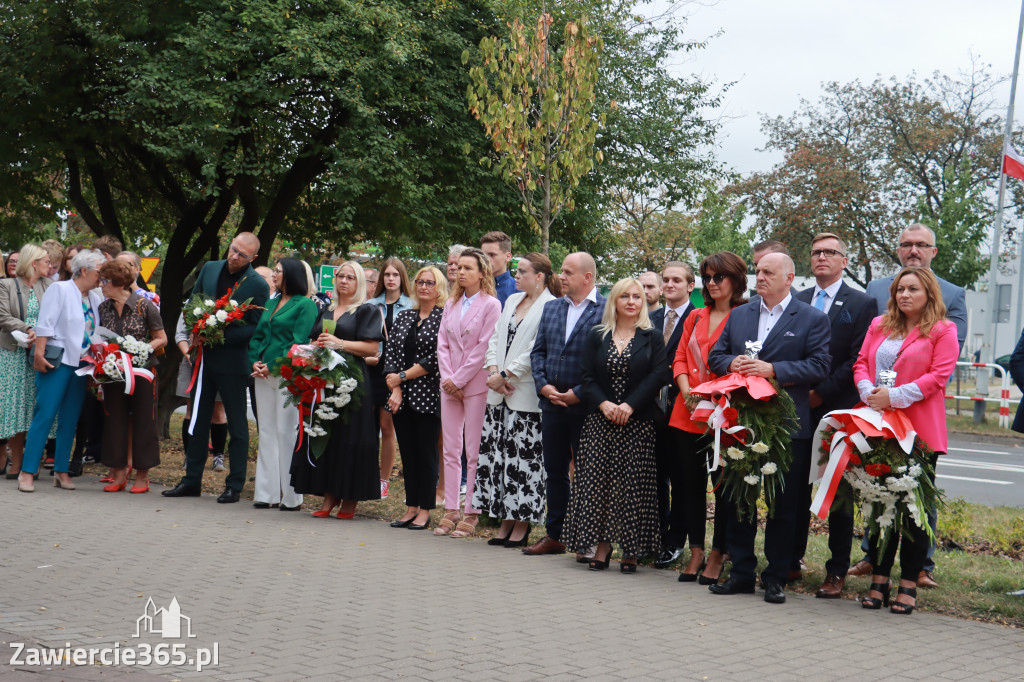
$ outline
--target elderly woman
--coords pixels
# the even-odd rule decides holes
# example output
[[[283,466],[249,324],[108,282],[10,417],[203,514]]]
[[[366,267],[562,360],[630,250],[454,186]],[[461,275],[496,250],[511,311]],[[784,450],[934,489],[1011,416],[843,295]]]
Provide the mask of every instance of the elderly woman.
[[[25,436],[31,422],[36,392],[34,372],[26,361],[26,351],[15,339],[11,332],[23,332],[27,338],[24,342],[31,346],[35,340],[35,327],[43,294],[52,282],[46,276],[50,265],[48,253],[37,245],[27,244],[21,248],[21,259],[14,278],[0,279],[0,393],[3,397],[3,409],[0,413],[0,438],[8,439],[7,447],[0,446],[0,462],[6,464],[8,447],[10,449],[11,471],[6,477],[14,479],[20,471],[25,444]]]
[[[335,296],[330,308],[321,312],[314,322],[308,338],[321,345],[348,353],[362,371],[363,398],[357,408],[346,408],[346,418],[334,421],[325,452],[315,461],[305,447],[292,456],[291,483],[297,493],[324,496],[321,508],[312,514],[316,517],[329,517],[334,508],[338,507],[337,519],[353,519],[357,501],[380,499],[377,432],[373,418],[373,407],[367,390],[369,381],[363,358],[376,355],[383,336],[381,318],[376,307],[366,303],[365,277],[361,266],[353,261],[345,261],[337,269],[334,280]]]
[[[946,309],[937,278],[928,268],[905,267],[893,279],[886,313],[872,321],[854,367],[854,377],[862,400],[870,407],[879,411],[892,408],[903,409],[918,435],[932,450],[930,475],[933,481],[937,457],[947,452],[947,438],[944,388],[955,367],[959,351],[955,325],[945,319]],[[890,608],[892,613],[911,614],[916,605],[916,588],[930,542],[924,527],[916,527],[912,536],[901,536],[893,529],[883,555],[879,556],[877,535],[869,537],[871,562],[874,567],[870,589],[861,602],[865,609],[879,609],[889,602],[891,586],[890,576],[898,545],[900,553],[901,577],[896,598]],[[896,371],[895,387],[887,388],[879,379],[882,371]]]
[[[255,482],[254,507],[261,509],[280,504],[280,510],[295,511],[301,507],[303,497],[296,493],[290,484],[290,472],[299,419],[298,410],[293,406],[285,406],[286,395],[282,391],[282,380],[270,373],[278,368],[292,346],[309,343],[309,331],[318,315],[317,305],[308,297],[306,271],[301,260],[282,257],[273,268],[273,280],[278,296],[269,300],[249,345],[249,359],[253,371],[255,399],[258,415],[259,446]]]
[[[554,275],[550,261],[544,254],[530,253],[520,258],[515,279],[518,293],[509,297],[490,339],[485,362],[487,371],[488,401],[477,470],[473,506],[485,510],[491,517],[502,519],[501,527],[488,544],[511,548],[526,546],[531,523],[539,523],[543,517],[546,496],[541,433],[541,411],[532,373],[530,356],[538,331],[544,305],[561,295],[560,279]]]
[[[118,492],[126,487],[130,463],[137,472],[131,493],[144,493],[149,491],[148,470],[160,463],[159,436],[156,421],[156,381],[138,380],[132,394],[126,394],[121,383],[106,384],[103,389],[105,418],[102,446],[102,462],[110,468],[111,483],[103,488],[107,492]],[[115,259],[99,267],[101,289],[106,299],[99,306],[100,325],[120,337],[132,337],[139,341],[148,343],[153,354],[168,343],[158,309],[152,302],[135,294],[135,280],[131,266]]]
[[[415,298],[412,309],[398,314],[386,345],[384,363],[387,385],[391,390],[387,406],[392,414],[401,451],[405,483],[407,509],[403,517],[391,523],[391,527],[423,530],[429,527],[430,512],[435,506],[435,485],[438,468],[438,439],[440,435],[440,389],[437,358],[437,343],[444,303],[448,293],[446,279],[436,267],[424,267],[415,274]]]
[[[385,340],[389,337],[398,313],[411,309],[412,304],[410,283],[405,265],[396,257],[385,259],[377,285],[373,290],[373,296],[369,302],[377,306],[384,322]],[[381,357],[371,357],[366,359],[370,375],[372,397],[381,434],[380,475],[381,498],[388,498],[388,483],[395,459],[395,429],[391,415],[385,408],[389,391],[379,364]]]
[[[88,352],[91,339],[99,320],[98,308],[103,296],[96,290],[99,280],[98,268],[106,260],[102,253],[92,250],[85,250],[76,255],[72,262],[72,280],[55,283],[48,288],[41,302],[33,355],[33,365],[36,370],[36,406],[26,439],[26,449],[18,486],[22,492],[34,492],[33,478],[38,469],[47,437],[54,420],[58,419],[54,474],[56,487],[74,490],[75,486],[68,474],[69,463],[76,425],[86,391],[88,379],[75,373],[83,364],[82,357]]]
[[[590,332],[582,358],[582,400],[590,410],[583,427],[563,542],[582,555],[596,545],[596,551],[589,565],[590,571],[607,569],[614,541],[620,545],[622,556],[621,573],[636,573],[637,558],[660,549],[660,527],[657,500],[654,421],[659,411],[656,400],[659,390],[670,381],[662,334],[651,325],[642,286],[637,279],[629,278],[618,281],[609,293],[601,323]]]

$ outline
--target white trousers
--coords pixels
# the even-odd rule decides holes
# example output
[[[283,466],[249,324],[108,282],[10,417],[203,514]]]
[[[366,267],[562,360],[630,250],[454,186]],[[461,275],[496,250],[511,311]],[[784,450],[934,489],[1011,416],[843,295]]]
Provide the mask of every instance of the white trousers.
[[[290,483],[290,467],[297,436],[298,420],[298,409],[294,406],[285,406],[286,397],[281,390],[281,381],[279,377],[272,376],[267,378],[256,378],[254,385],[255,398],[258,417],[258,450],[255,483],[254,502],[278,503],[290,507],[302,505],[303,497],[295,492]]]

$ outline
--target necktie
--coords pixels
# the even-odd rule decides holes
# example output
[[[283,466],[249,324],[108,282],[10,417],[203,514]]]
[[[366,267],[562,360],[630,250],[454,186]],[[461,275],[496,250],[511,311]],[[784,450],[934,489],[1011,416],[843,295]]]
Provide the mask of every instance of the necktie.
[[[820,290],[816,298],[815,303],[815,307],[819,310],[824,311],[825,299],[827,295],[825,290]]]
[[[664,327],[664,339],[667,344],[674,330],[676,322],[677,314],[675,310],[668,310],[667,316]]]

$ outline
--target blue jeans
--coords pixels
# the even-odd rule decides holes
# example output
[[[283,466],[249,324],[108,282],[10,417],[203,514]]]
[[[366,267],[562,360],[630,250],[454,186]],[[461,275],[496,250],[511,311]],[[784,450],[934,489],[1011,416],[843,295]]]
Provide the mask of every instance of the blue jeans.
[[[88,377],[75,375],[77,368],[61,363],[49,371],[36,373],[36,399],[32,421],[27,433],[22,471],[33,474],[37,472],[54,419],[58,420],[54,461],[54,471],[58,473],[68,473],[71,452],[74,441],[78,418],[81,411],[88,383]]]

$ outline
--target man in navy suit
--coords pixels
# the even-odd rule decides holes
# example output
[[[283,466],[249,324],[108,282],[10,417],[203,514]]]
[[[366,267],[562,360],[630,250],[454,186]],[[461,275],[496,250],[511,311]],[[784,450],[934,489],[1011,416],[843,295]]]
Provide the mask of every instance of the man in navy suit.
[[[680,494],[683,474],[678,467],[684,455],[673,436],[679,430],[668,427],[667,423],[656,424],[657,431],[656,449],[658,506],[661,525],[662,551],[653,564],[658,568],[667,567],[681,556],[687,532],[682,516],[682,500],[675,495],[676,484],[680,484]],[[665,264],[661,277],[665,303],[650,315],[651,322],[657,330],[662,332],[666,348],[666,361],[670,370],[681,338],[686,317],[694,310],[689,297],[695,286],[693,270],[683,262],[673,261]],[[662,401],[666,416],[671,414],[674,402],[680,392],[674,382],[663,389]]]
[[[789,291],[794,277],[794,263],[788,255],[770,253],[760,258],[756,271],[758,300],[734,308],[719,340],[709,354],[709,369],[719,376],[734,372],[749,376],[774,377],[793,399],[799,420],[798,428],[792,435],[792,464],[784,477],[784,491],[777,498],[773,517],[767,520],[764,549],[769,565],[761,577],[767,603],[785,602],[785,583],[794,560],[795,532],[804,490],[810,469],[812,427],[809,400],[810,390],[827,378],[831,360],[829,353],[829,319],[823,312],[795,299]],[[757,526],[755,521],[730,519],[726,543],[734,566],[727,581],[709,586],[714,594],[754,593],[757,562],[754,547]],[[746,341],[761,341],[762,347],[756,360],[744,355]],[[735,505],[730,503],[730,513],[735,514]]]
[[[853,368],[869,326],[875,316],[876,304],[872,298],[846,284],[841,277],[848,264],[847,245],[834,233],[821,233],[812,240],[810,256],[816,285],[797,294],[796,298],[826,313],[829,319],[831,364],[829,376],[810,390],[809,399],[813,429],[825,414],[833,410],[853,408],[860,400],[853,376]],[[826,563],[826,577],[816,595],[820,598],[840,598],[850,563],[854,520],[851,494],[844,497],[846,504],[834,503],[829,514],[829,545],[831,557]],[[805,554],[810,516],[811,486],[808,482],[804,487],[804,494],[795,536],[796,548],[789,578],[798,579],[802,576],[799,562]]]
[[[590,329],[601,321],[606,299],[596,290],[596,264],[592,256],[581,251],[566,256],[562,264],[561,281],[564,297],[545,304],[534,347],[531,353],[531,367],[542,410],[542,442],[547,480],[547,501],[546,536],[522,551],[529,555],[556,554],[565,552],[565,545],[561,541],[562,528],[569,501],[569,465],[579,445],[580,434],[586,414],[580,402],[581,388],[581,356]]]
[[[933,230],[924,224],[916,223],[910,225],[901,233],[896,253],[902,267],[915,266],[930,269],[930,264],[937,254],[936,240]],[[964,289],[937,276],[943,300],[947,309],[946,319],[954,323],[957,329],[957,337],[961,351],[965,342],[967,330],[967,314]],[[877,302],[879,316],[886,313],[890,296],[890,288],[895,275],[869,282],[865,292]],[[935,566],[933,556],[935,547],[933,543],[928,551],[925,563],[918,580],[918,587],[938,587],[933,574]],[[868,543],[866,535],[861,546],[866,555],[849,570],[849,575],[872,575],[873,568],[868,558]],[[934,535],[937,525],[937,509],[933,508],[928,514],[928,520]]]

